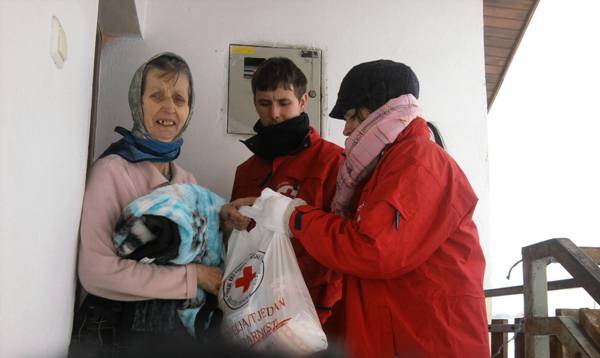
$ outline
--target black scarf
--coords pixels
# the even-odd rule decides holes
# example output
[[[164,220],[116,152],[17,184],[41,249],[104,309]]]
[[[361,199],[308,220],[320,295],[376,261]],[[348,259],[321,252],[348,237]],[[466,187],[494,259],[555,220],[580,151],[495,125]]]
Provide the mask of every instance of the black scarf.
[[[242,142],[256,155],[268,161],[271,161],[278,156],[287,155],[301,148],[305,138],[310,129],[308,116],[305,112],[298,116],[272,126],[265,127],[258,120],[253,129],[258,134]]]

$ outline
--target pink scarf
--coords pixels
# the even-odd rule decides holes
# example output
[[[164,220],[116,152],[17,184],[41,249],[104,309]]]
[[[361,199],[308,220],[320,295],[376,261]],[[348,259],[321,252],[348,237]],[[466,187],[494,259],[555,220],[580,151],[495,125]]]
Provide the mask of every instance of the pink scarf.
[[[357,185],[371,173],[375,167],[382,152],[386,146],[395,141],[398,136],[421,112],[417,99],[411,94],[407,94],[392,99],[372,113],[359,125],[345,141],[345,160],[338,173],[336,191],[332,205],[333,210],[336,214],[346,217],[350,215],[350,205],[356,189]]]

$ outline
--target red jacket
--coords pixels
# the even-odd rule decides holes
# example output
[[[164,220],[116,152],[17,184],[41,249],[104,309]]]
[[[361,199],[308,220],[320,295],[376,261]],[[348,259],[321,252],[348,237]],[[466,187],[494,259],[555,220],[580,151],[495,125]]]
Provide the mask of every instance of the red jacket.
[[[455,161],[442,149],[430,140],[426,122],[418,117],[406,128],[386,151],[359,195],[357,211],[353,219],[346,219],[308,205],[297,208],[290,219],[290,227],[294,235],[314,258],[326,266],[344,273],[343,317],[345,338],[353,357],[490,357],[483,287],[485,260],[479,243],[477,229],[472,219],[477,199],[467,179]]]
[[[267,187],[293,198],[297,197],[302,199],[312,206],[329,212],[335,189],[338,169],[343,159],[343,149],[336,145],[321,138],[318,133],[312,128],[303,143],[304,149],[294,154],[277,157],[271,163],[254,155],[237,167],[231,198],[233,200],[244,197],[258,197],[263,189]],[[322,323],[330,316],[333,305],[340,300],[342,293],[342,275],[324,267],[311,257],[297,241],[292,240],[298,263]]]

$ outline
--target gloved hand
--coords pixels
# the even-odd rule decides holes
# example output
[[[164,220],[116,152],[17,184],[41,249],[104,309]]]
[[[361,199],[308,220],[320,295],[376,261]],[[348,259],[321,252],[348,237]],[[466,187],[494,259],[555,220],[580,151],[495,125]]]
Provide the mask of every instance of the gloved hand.
[[[251,209],[256,214],[252,216],[259,226],[261,225],[270,230],[291,236],[291,232],[289,226],[289,220],[295,208],[301,205],[306,205],[305,201],[299,198],[293,199],[287,197],[268,188],[265,188],[262,192],[260,197],[256,199]]]

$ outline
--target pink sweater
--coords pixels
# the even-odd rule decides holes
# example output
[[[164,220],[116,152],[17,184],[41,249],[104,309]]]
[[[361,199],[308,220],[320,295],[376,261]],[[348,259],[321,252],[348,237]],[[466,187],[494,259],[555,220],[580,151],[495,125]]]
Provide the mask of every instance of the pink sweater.
[[[78,271],[80,280],[85,290],[95,295],[111,299],[126,301],[149,299],[183,299],[195,297],[197,285],[196,268],[193,264],[182,266],[163,266],[139,263],[135,261],[118,257],[112,240],[113,229],[124,207],[137,198],[149,193],[158,187],[169,184],[167,180],[151,162],[131,163],[116,155],[110,155],[97,161],[94,165],[88,180],[83,203],[80,231],[80,241]],[[174,163],[172,183],[196,183],[195,177]]]

